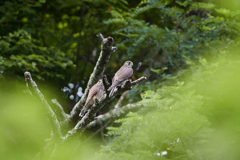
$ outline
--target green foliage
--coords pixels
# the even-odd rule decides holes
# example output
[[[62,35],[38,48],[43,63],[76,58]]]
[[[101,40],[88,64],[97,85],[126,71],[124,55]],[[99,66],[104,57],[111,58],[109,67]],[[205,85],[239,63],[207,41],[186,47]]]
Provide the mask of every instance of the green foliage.
[[[9,35],[0,37],[0,47],[1,53],[0,60],[1,60],[0,64],[0,68],[3,76],[9,76],[16,77],[19,79],[23,79],[23,73],[26,71],[30,71],[33,77],[43,81],[46,78],[58,78],[65,79],[63,71],[70,67],[73,67],[73,62],[66,58],[62,52],[56,49],[52,48],[42,47],[35,44],[37,43],[26,31],[20,30],[13,33],[9,33]]]
[[[215,47],[223,46],[227,40],[234,39],[239,36],[239,24],[239,19],[229,18],[228,13],[233,17],[239,13],[236,11],[222,12],[225,10],[218,8],[218,4],[187,0],[188,1],[150,0],[149,1],[143,0],[138,3],[137,7],[130,9],[127,13],[123,12],[117,19],[110,19],[104,24],[115,26],[117,29],[120,24],[122,28],[114,30],[114,34],[122,36],[124,40],[119,44],[119,48],[127,52],[128,56],[136,63],[142,60],[143,64],[141,70],[146,77],[151,81],[157,79],[158,75],[152,72],[151,68],[161,68],[166,67],[169,68],[163,72],[171,74],[178,70],[186,68],[189,64],[197,61],[203,57],[212,53],[211,50],[216,49]],[[219,13],[227,13],[225,14],[217,14]],[[125,56],[121,58],[127,58]]]
[[[23,74],[26,70],[33,72],[33,78],[37,79],[46,84],[53,84],[59,90],[71,82],[75,87],[72,93],[75,97],[74,101],[78,100],[76,94],[80,86],[84,90],[87,83],[86,82],[92,72],[97,60],[100,50],[100,42],[96,36],[100,31],[105,37],[112,35],[108,32],[112,29],[101,22],[112,17],[111,10],[115,9],[119,11],[127,8],[128,2],[125,0],[117,1],[91,0],[43,0],[6,0],[0,2],[0,33],[2,50],[0,52],[0,78],[7,78],[10,76],[15,79],[24,81]],[[10,34],[17,38],[8,46],[12,38]],[[19,36],[26,36],[26,38],[18,37]],[[3,64],[2,59],[6,59]],[[21,42],[16,41],[20,38]],[[13,59],[10,59],[11,55]]]
[[[1,60],[0,64],[1,78],[9,75],[14,76],[16,75],[21,76],[26,68],[30,71],[34,72],[33,76],[48,83],[54,78],[58,88],[62,88],[69,83],[74,84],[73,94],[76,102],[76,93],[79,87],[84,89],[98,57],[100,43],[95,35],[100,32],[105,36],[112,36],[114,39],[114,45],[118,46],[118,51],[113,54],[106,73],[110,80],[118,68],[127,60],[132,60],[136,65],[139,61],[143,64],[139,71],[134,73],[136,78],[143,75],[151,81],[159,79],[160,74],[150,69],[158,69],[167,68],[162,74],[174,75],[176,71],[183,69],[207,55],[219,45],[225,47],[222,42],[234,40],[239,34],[239,18],[237,18],[239,11],[226,8],[218,2],[213,0],[209,1],[191,0],[148,0],[130,1],[122,0],[106,1],[100,0],[94,1],[88,0],[84,1],[76,0],[37,1],[27,0],[8,0],[0,3],[0,26],[1,46],[6,47],[10,42],[5,38],[11,34],[20,33],[32,38],[24,42],[21,47],[17,45],[14,52],[7,50],[0,51]],[[9,59],[13,55],[9,63],[2,65],[2,59]],[[27,56],[34,54],[32,58],[27,58]],[[2,55],[3,51],[8,54]],[[24,31],[28,33],[21,33]]]
[[[136,113],[129,113],[127,117],[116,121],[123,124],[119,127],[109,127],[108,135],[113,137],[112,142],[108,145],[103,147],[99,154],[102,159],[195,159],[238,159],[240,156],[238,152],[240,145],[239,133],[240,129],[238,124],[240,121],[239,115],[240,113],[238,95],[240,77],[238,73],[240,67],[239,54],[221,54],[220,58],[212,62],[208,62],[205,58],[200,60],[201,65],[194,65],[188,69],[182,75],[164,82],[154,91],[150,90],[146,91],[141,95],[142,99],[141,103],[143,107]],[[224,155],[227,151],[228,155]]]
[[[42,112],[39,104],[27,98],[26,93],[18,92],[19,88],[20,90],[24,87],[16,87],[17,84],[5,83],[1,81],[0,102],[1,100],[0,117],[0,121],[1,125],[0,130],[0,151],[0,155],[1,159],[29,159],[39,152],[39,151],[44,145],[44,139],[48,137],[50,133],[50,128],[47,121],[46,117],[41,114]]]
[[[114,126],[108,127],[108,132],[105,134],[110,141],[108,145],[103,147],[99,154],[101,159],[158,159],[239,159],[238,151],[240,142],[239,137],[239,85],[239,27],[239,4],[237,0],[224,1],[220,0],[144,0],[136,1],[116,0],[110,1],[94,0],[41,0],[37,1],[27,0],[4,0],[0,4],[0,79],[6,79],[0,88],[0,121],[0,151],[1,159],[32,159],[40,151],[45,152],[40,159],[91,159],[100,144],[89,141],[80,145],[78,137],[66,143],[58,142],[55,149],[55,154],[49,148],[44,148],[45,144],[44,139],[49,138],[49,125],[43,112],[38,105],[23,93],[15,90],[23,90],[23,87],[19,88],[4,84],[11,78],[24,80],[23,73],[27,70],[31,72],[34,78],[48,83],[53,83],[60,89],[68,83],[75,84],[67,90],[72,94],[78,90],[80,86],[83,90],[97,60],[100,44],[95,35],[100,32],[105,36],[113,36],[114,44],[118,46],[118,51],[113,54],[106,73],[109,78],[113,76],[117,69],[128,59],[135,63],[142,62],[142,68],[133,74],[137,78],[142,75],[146,76],[149,81],[134,88],[130,93],[131,101],[136,101],[134,95],[141,93],[143,107],[137,113],[130,113],[125,117],[115,121],[118,127]],[[211,62],[211,59],[219,59],[215,62]]]
[[[41,103],[34,98],[25,90],[26,86],[15,82],[16,81],[0,81],[0,126],[0,159],[13,159],[26,160],[39,159],[43,160],[50,159],[57,159],[62,160],[67,159],[71,159],[75,160],[80,159],[93,159],[95,153],[98,148],[98,140],[88,140],[88,142],[82,145],[79,145],[80,141],[83,141],[78,137],[72,137],[72,139],[63,143],[63,142],[51,136],[51,129],[50,125],[46,111],[42,109]]]

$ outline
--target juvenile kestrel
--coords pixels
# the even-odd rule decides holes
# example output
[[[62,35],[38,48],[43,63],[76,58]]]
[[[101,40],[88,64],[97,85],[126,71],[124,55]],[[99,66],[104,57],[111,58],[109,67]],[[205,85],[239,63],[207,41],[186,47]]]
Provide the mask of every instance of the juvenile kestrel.
[[[116,86],[120,85],[123,82],[129,78],[133,73],[133,68],[132,70],[133,63],[130,61],[126,61],[122,67],[115,73],[115,75],[112,80],[112,84],[109,88],[108,91],[110,91],[109,97],[112,96],[115,90]]]
[[[93,85],[89,91],[88,96],[86,102],[81,111],[79,115],[80,116],[82,117],[90,106],[94,104],[96,99],[100,100],[103,97],[104,93],[104,86],[102,82],[102,79],[101,79],[94,85]]]

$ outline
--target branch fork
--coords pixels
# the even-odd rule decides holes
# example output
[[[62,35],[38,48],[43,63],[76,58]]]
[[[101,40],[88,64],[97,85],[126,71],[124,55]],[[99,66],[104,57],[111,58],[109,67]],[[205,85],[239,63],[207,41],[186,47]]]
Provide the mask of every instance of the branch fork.
[[[114,40],[112,37],[104,38],[102,34],[100,32],[97,36],[99,39],[101,43],[101,50],[100,55],[97,62],[93,72],[90,77],[86,88],[84,93],[81,98],[76,105],[75,105],[70,114],[70,119],[78,118],[78,114],[83,106],[86,100],[89,90],[102,76],[105,70],[110,59],[111,54],[117,50],[117,47],[112,47]]]
[[[128,80],[124,81],[122,85],[115,87],[117,88],[113,95],[109,98],[109,91],[106,90],[112,85],[108,82],[106,75],[103,75],[110,59],[111,54],[117,50],[117,47],[112,47],[114,40],[112,37],[104,38],[100,32],[97,36],[101,43],[101,51],[97,62],[87,84],[85,91],[81,98],[76,104],[73,108],[69,115],[65,113],[62,106],[56,100],[52,100],[52,104],[56,106],[59,111],[61,118],[57,117],[52,108],[45,99],[43,95],[37,87],[36,83],[33,80],[30,72],[25,72],[24,74],[27,85],[30,91],[40,99],[43,104],[44,110],[48,111],[49,119],[50,123],[53,129],[53,133],[62,140],[66,140],[76,134],[77,132],[81,134],[85,131],[85,129],[97,124],[102,121],[106,119],[110,119],[110,115],[114,116],[119,115],[125,111],[132,108],[141,106],[138,104],[134,104],[123,107],[119,107],[121,102],[127,94],[129,90],[131,90],[133,86],[145,80],[147,77],[142,77],[134,81]],[[96,101],[92,106],[81,119],[78,115],[86,100],[88,93],[90,89],[99,79],[102,79],[105,90],[105,95],[100,101]],[[124,93],[121,97],[119,101],[113,110],[103,115],[94,120],[92,120],[97,111],[103,107],[108,103],[113,100],[115,96]],[[61,127],[67,124],[67,122],[76,122],[74,128],[68,132],[65,136],[62,136]]]

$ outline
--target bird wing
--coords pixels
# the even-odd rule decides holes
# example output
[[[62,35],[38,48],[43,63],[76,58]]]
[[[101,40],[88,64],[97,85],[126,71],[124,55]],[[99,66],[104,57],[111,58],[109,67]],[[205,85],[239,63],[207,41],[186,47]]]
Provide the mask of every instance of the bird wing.
[[[87,99],[85,104],[83,108],[88,104],[93,97],[94,96],[98,93],[100,86],[99,82],[98,84],[97,82],[89,91]]]
[[[112,89],[120,84],[127,79],[133,74],[133,69],[131,68],[127,68],[129,67],[122,66],[116,73],[113,79],[111,87],[107,90],[109,91],[112,90]]]
[[[83,107],[79,115],[79,116],[83,116],[86,111],[87,108],[88,110],[88,103],[92,100],[95,95],[97,95],[102,84],[96,83],[94,86],[93,85],[89,91],[87,99],[84,106]]]

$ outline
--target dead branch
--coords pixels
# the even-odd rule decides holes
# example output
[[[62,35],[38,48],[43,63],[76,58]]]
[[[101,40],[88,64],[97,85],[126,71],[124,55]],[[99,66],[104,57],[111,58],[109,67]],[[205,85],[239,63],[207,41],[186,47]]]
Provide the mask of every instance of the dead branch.
[[[111,121],[109,119],[109,121],[105,123],[107,124],[105,124],[92,135],[83,142],[84,143],[85,143],[90,139],[95,136],[95,135],[101,131],[106,128]]]
[[[125,97],[129,92],[129,91],[130,90],[126,91],[123,93],[114,107],[114,108],[118,108],[122,105],[121,104]]]
[[[100,55],[97,62],[93,72],[90,77],[86,88],[84,93],[81,98],[76,104],[73,108],[70,114],[70,119],[74,119],[73,118],[78,116],[79,113],[86,100],[89,90],[102,76],[108,64],[111,54],[117,50],[117,48],[112,46],[113,44],[114,39],[112,37],[104,38],[102,34],[100,33],[96,36],[100,39],[101,43],[101,50]]]
[[[52,99],[51,102],[56,106],[58,111],[61,113],[61,118],[60,116],[61,122],[61,123],[65,123],[68,119],[70,115],[66,114],[64,110],[63,109],[63,108],[59,102],[58,103],[57,99]]]
[[[57,135],[57,137],[62,139],[61,129],[60,128],[60,124],[58,120],[56,115],[50,106],[45,99],[44,96],[38,88],[36,83],[33,80],[31,76],[30,72],[26,71],[24,74],[26,83],[27,83],[27,87],[29,88],[30,92],[38,98],[39,98],[42,104],[44,111],[47,111],[48,114],[47,114],[49,118],[48,119],[53,129],[54,136],[55,135]]]
[[[109,92],[106,90],[112,85],[108,82],[107,77],[108,76],[104,75],[103,74],[102,79],[105,91],[105,93]]]
[[[94,117],[94,116],[99,109],[100,109],[115,98],[115,96],[121,94],[126,91],[129,90],[131,90],[133,86],[142,81],[146,79],[146,77],[142,77],[138,79],[132,82],[131,82],[128,80],[126,80],[124,84],[122,86],[118,86],[117,89],[113,95],[114,96],[108,97],[110,96],[106,96],[104,97],[106,98],[99,102],[97,100],[96,102],[87,112],[83,117],[75,126],[71,131],[69,131],[65,137],[65,139],[67,139],[73,135],[77,132],[79,131],[80,134],[83,133],[87,125],[92,121],[92,117]]]
[[[106,90],[111,86],[107,79],[107,77],[103,74],[108,64],[111,54],[117,50],[117,48],[112,46],[114,41],[112,37],[104,38],[102,34],[97,35],[101,42],[101,51],[98,60],[90,77],[86,88],[84,93],[81,98],[76,104],[73,108],[69,115],[65,113],[62,107],[56,100],[52,100],[52,104],[53,102],[57,107],[61,114],[60,120],[65,124],[67,124],[66,121],[70,122],[79,119],[78,115],[81,109],[85,102],[90,88],[102,77],[104,87],[105,87],[106,94],[102,100],[96,102],[78,122],[72,130],[68,131],[68,133],[63,137],[61,133],[61,126],[58,120],[56,115],[50,106],[47,102],[42,94],[37,87],[36,83],[32,79],[30,72],[25,72],[25,77],[28,87],[29,85],[29,90],[36,94],[43,104],[44,108],[48,113],[50,121],[52,125],[52,128],[56,128],[56,133],[61,139],[66,140],[70,137],[76,133],[82,134],[86,128],[105,120],[106,119],[110,119],[111,115],[115,116],[120,114],[129,109],[130,109],[140,105],[135,104],[125,106],[121,108],[119,107],[121,103],[126,95],[133,87],[135,85],[146,79],[146,77],[142,77],[134,81],[128,80],[122,83],[122,85],[116,87],[115,91],[111,97],[109,97],[109,91]],[[116,97],[118,95],[122,94],[122,95],[115,107],[115,109],[102,116],[104,117],[102,119],[98,117],[98,119],[93,121],[93,118],[97,112],[99,110]]]
[[[134,103],[136,104],[129,104],[120,108],[116,108],[102,115],[100,115],[97,117],[95,118],[97,119],[89,123],[86,127],[86,128],[90,128],[97,125],[102,123],[103,122],[107,120],[116,118],[125,113],[134,108],[138,108],[142,106],[142,104],[138,103]]]
[[[141,81],[148,79],[146,77],[142,77],[138,79],[132,82],[131,81],[131,85],[135,85],[141,82],[143,82]]]

